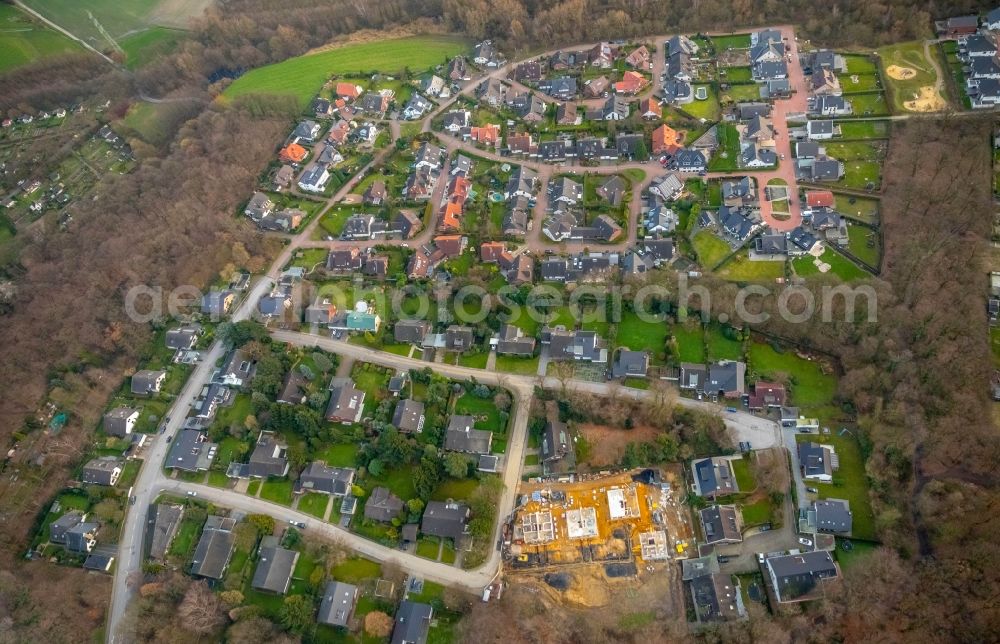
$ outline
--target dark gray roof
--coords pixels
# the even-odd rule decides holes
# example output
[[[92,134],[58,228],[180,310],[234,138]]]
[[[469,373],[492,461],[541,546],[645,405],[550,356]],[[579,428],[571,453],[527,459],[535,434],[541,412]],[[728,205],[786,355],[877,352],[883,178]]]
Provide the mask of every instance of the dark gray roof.
[[[780,601],[789,601],[807,593],[813,589],[820,580],[838,576],[838,570],[829,552],[822,550],[792,555],[787,555],[768,558],[766,564],[776,585],[775,589]]]
[[[469,508],[464,503],[428,501],[422,518],[420,532],[429,535],[455,539],[456,541],[462,538],[467,529],[467,523],[470,512]]]
[[[164,466],[169,469],[174,468],[192,472],[208,470],[215,455],[217,444],[209,441],[206,435],[199,431],[192,429],[186,429],[179,432],[173,441]]]
[[[114,456],[105,456],[93,459],[86,463],[81,472],[81,482],[88,484],[95,484],[108,486],[112,485],[112,479],[117,480],[116,469],[119,476],[123,463],[122,459]]]
[[[487,454],[491,452],[492,433],[485,430],[479,430],[474,428],[475,419],[471,416],[459,415],[453,415],[449,421],[444,443],[444,448],[448,450],[479,454]]]
[[[149,533],[148,543],[149,547],[148,556],[153,559],[163,559],[178,529],[183,513],[183,506],[179,505],[160,503],[150,507],[149,513],[152,521],[152,527]]]
[[[795,154],[797,158],[813,158],[819,156],[820,152],[820,146],[818,142],[812,141],[798,141],[795,145]]]
[[[354,480],[355,470],[351,468],[330,467],[323,461],[313,461],[300,473],[299,486],[302,491],[312,491],[341,496],[349,494]]]
[[[161,370],[139,370],[133,375],[131,381],[131,390],[133,394],[147,394],[159,391],[161,379],[166,376],[166,372]]]
[[[327,419],[343,422],[355,422],[363,411],[365,392],[356,388],[354,381],[348,380],[331,387],[331,397],[325,415]]]
[[[571,465],[575,465],[575,450],[572,436],[566,424],[558,421],[546,423],[542,437],[541,454],[542,462],[550,463],[566,459]]]
[[[396,342],[405,343],[421,343],[431,328],[430,322],[424,320],[399,320],[394,327],[394,338]]]
[[[471,327],[455,325],[452,325],[446,328],[445,336],[447,349],[461,352],[472,348],[474,341],[474,335]]]
[[[743,362],[727,360],[716,363],[710,365],[706,390],[714,393],[718,392],[727,393],[743,393],[745,389],[745,370],[746,366]]]
[[[424,403],[410,399],[406,399],[398,401],[392,420],[392,424],[403,432],[418,432],[422,431],[424,422]]]
[[[68,529],[65,534],[65,546],[68,551],[79,553],[85,553],[89,552],[93,545],[91,542],[96,539],[96,534],[100,527],[99,523],[93,522],[81,522]]]
[[[612,373],[613,377],[618,378],[622,378],[630,376],[645,376],[647,372],[649,363],[649,354],[643,351],[633,351],[625,349],[621,349],[618,353],[617,358],[613,364]]]
[[[397,611],[390,644],[426,644],[430,624],[433,614],[433,609],[430,605],[404,600],[400,605]]]
[[[692,389],[703,392],[705,383],[707,379],[707,368],[704,364],[688,363],[681,363],[679,388],[684,389]]]
[[[728,460],[720,457],[714,457],[695,460],[692,465],[693,474],[696,480],[702,496],[713,496],[730,494],[739,491]]]
[[[232,531],[236,523],[234,519],[212,515],[207,519],[192,560],[191,574],[214,579],[221,579],[230,560],[234,547],[235,538]]]
[[[166,347],[172,349],[189,349],[193,348],[198,338],[198,329],[191,327],[183,327],[181,328],[168,330],[165,337]]]
[[[714,505],[700,510],[700,517],[705,536],[706,543],[711,544],[721,542],[741,541],[742,537],[739,528],[738,510],[733,505]]]
[[[700,150],[682,149],[676,154],[675,159],[678,168],[685,169],[703,169],[707,163],[704,155]]]
[[[365,504],[364,515],[366,519],[384,522],[388,522],[399,516],[403,509],[404,503],[402,500],[385,487],[375,487]]]
[[[805,476],[809,477],[827,475],[832,475],[832,465],[828,457],[828,453],[824,446],[820,444],[812,442],[802,442],[798,444],[798,451],[799,463]]]
[[[50,542],[57,544],[64,544],[66,541],[66,535],[68,531],[86,519],[86,514],[76,510],[71,510],[58,518],[50,524]]]
[[[329,581],[326,586],[317,617],[317,621],[324,624],[347,627],[355,606],[358,590],[354,585],[338,581]]]
[[[130,432],[129,423],[129,419],[138,412],[134,409],[126,407],[119,407],[110,411],[104,415],[104,429],[106,433],[116,436],[124,437]],[[133,376],[133,387],[135,381]]]
[[[853,525],[853,518],[847,501],[838,499],[828,499],[814,501],[814,508],[816,515],[816,526],[819,531],[841,533],[850,533]]]
[[[299,556],[298,552],[279,547],[272,547],[262,546],[259,551],[260,555],[252,582],[252,587],[256,589],[281,594],[287,593],[293,571]]]

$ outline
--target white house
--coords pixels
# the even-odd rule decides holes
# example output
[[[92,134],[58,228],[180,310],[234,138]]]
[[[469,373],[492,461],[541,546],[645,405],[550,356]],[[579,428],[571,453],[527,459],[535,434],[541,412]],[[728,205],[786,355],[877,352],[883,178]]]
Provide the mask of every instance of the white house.
[[[329,171],[325,165],[317,163],[311,163],[302,174],[298,182],[299,187],[303,190],[311,192],[323,192],[330,177]]]

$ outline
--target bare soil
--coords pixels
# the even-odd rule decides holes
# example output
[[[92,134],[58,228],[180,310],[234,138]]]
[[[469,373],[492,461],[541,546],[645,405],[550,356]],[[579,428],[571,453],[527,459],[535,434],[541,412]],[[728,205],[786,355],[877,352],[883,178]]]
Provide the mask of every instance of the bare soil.
[[[591,453],[587,463],[593,467],[612,465],[620,462],[627,443],[652,441],[662,431],[648,425],[637,425],[631,429],[627,429],[587,423],[576,426],[579,432],[583,435],[591,446]]]

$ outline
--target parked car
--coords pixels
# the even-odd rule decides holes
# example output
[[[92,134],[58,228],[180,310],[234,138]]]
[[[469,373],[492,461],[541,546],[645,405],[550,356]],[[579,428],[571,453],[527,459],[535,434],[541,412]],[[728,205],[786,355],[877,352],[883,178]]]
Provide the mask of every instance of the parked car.
[[[188,491],[186,494],[191,497],[195,497],[197,496],[197,492],[193,491]]]
[[[773,528],[771,523],[765,523],[760,526],[759,531],[762,532],[769,531]]]
[[[722,555],[721,555],[717,557],[719,563],[722,564],[727,563],[730,561],[730,557]]]
[[[291,519],[287,522],[291,525],[297,528],[304,529],[306,526],[304,522],[297,521],[293,519]]]
[[[170,443],[173,437],[173,435],[171,435],[167,437],[166,442],[169,443]]]
[[[726,411],[730,413],[734,413],[738,411],[738,409],[734,407],[728,407],[727,406]]]
[[[814,494],[818,494],[818,489],[814,487],[808,487],[806,488],[807,492]]]
[[[797,539],[799,543],[804,546],[810,547],[814,544],[811,540],[804,537],[801,537]]]

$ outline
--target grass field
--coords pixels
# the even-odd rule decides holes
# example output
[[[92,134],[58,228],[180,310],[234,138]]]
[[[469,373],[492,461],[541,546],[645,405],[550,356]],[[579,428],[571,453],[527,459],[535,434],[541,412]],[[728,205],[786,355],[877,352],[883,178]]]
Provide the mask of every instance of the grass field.
[[[725,257],[731,253],[729,245],[712,233],[706,230],[702,230],[695,235],[691,241],[698,258],[700,264],[706,269],[712,269],[722,261]]]
[[[133,33],[154,25],[179,28],[187,28],[190,19],[201,15],[210,4],[211,0],[186,0],[182,2],[167,0],[25,0],[25,4],[40,14],[101,50],[109,49],[110,44],[102,29],[113,39],[124,39]]]
[[[441,483],[435,490],[431,496],[431,500],[440,501],[445,501],[449,499],[460,500],[468,500],[478,487],[479,483],[477,479],[472,478],[470,479],[448,479]]]
[[[229,99],[252,93],[287,95],[295,96],[303,109],[331,75],[378,71],[386,73],[400,72],[405,67],[415,72],[425,70],[445,62],[446,58],[462,53],[468,49],[468,43],[464,39],[442,36],[417,36],[407,38],[350,45],[310,55],[297,57],[275,64],[252,70],[236,80],[226,90],[222,96]]]
[[[325,513],[330,497],[325,494],[311,492],[302,496],[297,509],[321,519],[324,517]]]
[[[292,500],[292,494],[293,482],[285,479],[274,479],[263,482],[261,491],[260,498],[290,507]]]
[[[143,31],[130,35],[119,40],[119,44],[126,53],[126,65],[130,70],[140,68],[158,57],[170,53],[187,33],[181,30],[162,27],[152,27]]]
[[[923,40],[911,42],[900,43],[878,49],[878,51],[883,72],[890,91],[891,98],[894,109],[899,112],[907,112],[903,105],[905,101],[911,100],[921,87],[934,85],[937,78],[933,65],[925,56]],[[886,70],[891,66],[895,66],[912,69],[915,73],[913,77],[903,80],[893,79]]]
[[[81,47],[68,38],[59,33],[33,21],[29,16],[13,6],[2,4],[0,8],[0,73],[48,56],[85,51]]]
[[[367,579],[375,579],[380,577],[382,573],[381,565],[370,560],[358,557],[345,560],[331,569],[331,576],[336,580],[345,582],[355,584]]]
[[[844,550],[842,546],[843,540],[837,538],[836,558],[843,571],[867,560],[867,556],[879,547],[877,543],[866,541],[862,541],[851,539],[852,548],[850,551]]]
[[[834,183],[835,185],[858,190],[865,190],[870,186],[874,189],[878,189],[881,183],[881,166],[879,162],[874,160],[854,160],[852,161],[844,161],[844,175],[840,180]]]
[[[458,414],[470,415],[476,417],[475,428],[495,432],[501,432],[505,429],[501,426],[499,411],[493,402],[492,397],[485,399],[466,393],[457,400],[454,411]]]
[[[833,445],[839,460],[839,469],[833,472],[833,483],[809,482],[819,490],[819,499],[837,498],[849,501],[853,519],[852,535],[862,539],[875,539],[874,517],[869,497],[869,493],[864,461],[858,443],[850,434],[840,435],[837,429],[833,429],[830,435],[796,435],[797,442],[814,442]]]
[[[696,118],[704,119],[707,121],[717,121],[721,114],[721,108],[719,102],[717,93],[714,87],[710,85],[695,85],[691,90],[696,92],[698,88],[705,88],[708,94],[706,100],[700,100],[696,99],[690,103],[682,106],[683,111],[691,115]]]
[[[327,448],[318,454],[317,458],[325,462],[332,467],[356,467],[356,462],[357,446],[352,444],[336,444]]]
[[[121,122],[125,128],[133,130],[138,137],[152,145],[160,145],[166,142],[169,137],[173,135],[173,131],[169,126],[169,120],[166,116],[172,108],[166,104],[157,104],[142,102],[137,102],[131,106]],[[128,134],[127,130],[124,134]]]
[[[830,268],[827,273],[835,275],[845,281],[869,277],[869,274],[835,251],[828,248],[819,258],[821,262],[829,264]],[[812,255],[792,259],[792,265],[797,275],[804,277],[820,275],[820,270],[815,266]]]
[[[649,352],[653,363],[661,362],[661,358],[668,333],[668,327],[665,322],[647,321],[642,321],[636,313],[630,311],[623,313],[622,318],[618,325],[617,344],[621,347],[627,347],[632,350],[638,351],[643,350]]]
[[[750,46],[750,34],[732,34],[724,36],[711,36],[710,40],[718,52],[724,51],[728,49],[748,49]]]
[[[750,469],[750,462],[745,458],[730,460],[738,488],[740,492],[750,492],[755,489],[756,483]]]
[[[723,327],[716,323],[708,325],[705,336],[706,338],[707,358],[710,361],[727,360],[743,360],[743,342],[726,336]]]
[[[801,358],[791,351],[778,352],[771,345],[757,342],[751,344],[748,351],[750,368],[760,377],[766,379],[780,379],[786,375],[791,384],[791,400],[793,404],[804,408],[825,406],[831,403],[836,392],[837,382],[834,374],[825,374],[817,362]]]
[[[750,261],[748,255],[740,254],[725,264],[717,273],[721,277],[730,280],[751,282],[772,281],[777,278],[784,276],[784,261]]]
[[[720,97],[720,103],[725,104],[731,102],[735,103],[744,102],[748,102],[760,100],[760,87],[756,84],[731,84],[728,89],[721,92]]]
[[[885,116],[889,114],[889,106],[883,93],[879,92],[870,92],[872,93],[853,94],[846,97],[852,106],[853,114],[859,116]]]
[[[842,194],[835,194],[835,209],[839,212],[851,218],[854,218],[869,223],[874,223],[878,221],[878,209],[879,201],[875,199]]]
[[[497,355],[496,360],[496,371],[503,372],[527,375],[534,375],[537,371],[539,361],[539,357],[529,358],[524,358],[515,356],[501,355]]]
[[[888,138],[890,134],[890,121],[886,120],[874,120],[870,121],[860,121],[844,122],[840,124],[841,130],[841,135],[843,139],[867,139]]]
[[[753,526],[763,524],[769,520],[771,515],[771,504],[766,498],[751,504],[741,506],[741,512],[744,525],[749,526]]]
[[[848,98],[853,100],[856,93],[880,90],[882,87],[879,76],[875,73],[863,74],[849,74],[838,74],[838,78],[843,92]]]
[[[877,234],[867,227],[859,225],[848,225],[848,235],[849,239],[848,250],[855,256],[876,269],[879,265],[880,255],[880,250],[877,241]],[[871,240],[875,241],[873,245],[868,245]]]
[[[689,330],[682,324],[676,324],[672,327],[671,332],[677,343],[677,353],[680,361],[685,362],[704,363],[706,360],[705,344],[703,335],[703,331],[700,325]]]

